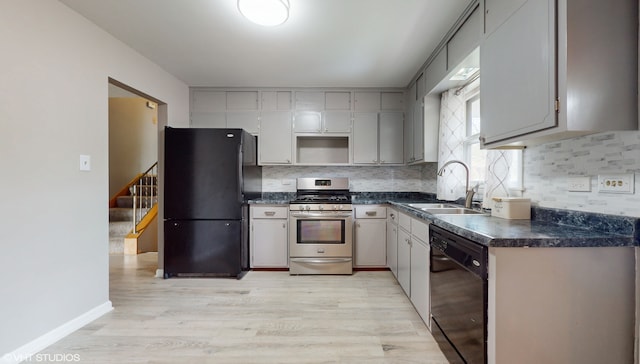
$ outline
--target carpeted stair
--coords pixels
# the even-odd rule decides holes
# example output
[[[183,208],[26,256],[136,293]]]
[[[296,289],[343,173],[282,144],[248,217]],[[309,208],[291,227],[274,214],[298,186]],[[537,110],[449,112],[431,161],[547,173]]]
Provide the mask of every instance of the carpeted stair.
[[[124,239],[133,230],[133,196],[129,195],[117,197],[116,203],[117,207],[109,208],[109,254],[118,255],[124,254]],[[138,207],[136,214],[141,210],[141,216],[144,216],[149,209],[157,202],[157,192],[154,192],[155,196],[153,198],[149,197],[151,191],[153,187],[145,185],[137,187],[141,196],[137,197],[136,203]]]

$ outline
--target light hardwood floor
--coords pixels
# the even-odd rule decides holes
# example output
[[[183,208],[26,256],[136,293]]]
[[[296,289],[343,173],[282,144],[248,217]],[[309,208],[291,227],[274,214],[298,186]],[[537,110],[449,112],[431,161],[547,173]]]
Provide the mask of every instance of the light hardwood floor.
[[[251,271],[242,279],[192,279],[176,278],[165,280],[154,277],[157,256],[154,252],[134,256],[110,256],[110,296],[115,309],[111,312],[48,348],[41,353],[79,354],[81,363],[244,363],[418,363],[439,364],[447,362],[433,338],[390,272],[357,272],[351,276],[291,276],[286,272]]]

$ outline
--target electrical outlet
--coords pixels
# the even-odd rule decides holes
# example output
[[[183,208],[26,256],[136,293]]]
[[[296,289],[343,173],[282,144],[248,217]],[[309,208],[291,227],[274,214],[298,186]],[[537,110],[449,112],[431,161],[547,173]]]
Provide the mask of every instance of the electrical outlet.
[[[591,191],[591,177],[587,176],[580,176],[576,177],[568,177],[567,187],[568,191],[581,192],[587,192]]]
[[[605,193],[611,193],[634,194],[634,174],[625,174],[623,175],[598,175],[598,192]]]

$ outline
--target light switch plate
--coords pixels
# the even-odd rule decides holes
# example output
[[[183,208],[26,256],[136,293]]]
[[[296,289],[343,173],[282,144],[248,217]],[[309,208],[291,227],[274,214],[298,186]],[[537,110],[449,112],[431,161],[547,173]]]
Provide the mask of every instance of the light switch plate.
[[[591,191],[591,177],[587,176],[578,176],[574,177],[568,177],[567,189],[568,191],[579,192],[587,192]]]
[[[609,193],[634,194],[634,174],[622,174],[618,175],[598,175],[598,192],[603,193]]]
[[[80,171],[90,171],[91,169],[91,159],[90,155],[80,155]]]

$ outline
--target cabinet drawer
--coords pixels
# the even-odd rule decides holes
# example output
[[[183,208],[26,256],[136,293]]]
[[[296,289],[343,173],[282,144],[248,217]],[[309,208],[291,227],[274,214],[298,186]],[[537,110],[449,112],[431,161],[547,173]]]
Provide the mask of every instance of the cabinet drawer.
[[[410,216],[403,213],[399,213],[399,226],[407,231],[407,232],[411,230],[411,218]]]
[[[262,218],[273,219],[288,219],[288,206],[252,206],[250,211],[251,213],[251,218],[258,219]]]
[[[356,215],[356,219],[386,219],[386,207],[376,206],[355,206]]]
[[[428,240],[429,234],[429,224],[421,220],[416,219],[412,219],[411,224],[411,231],[412,235],[419,239],[423,242],[427,243],[430,241]]]

